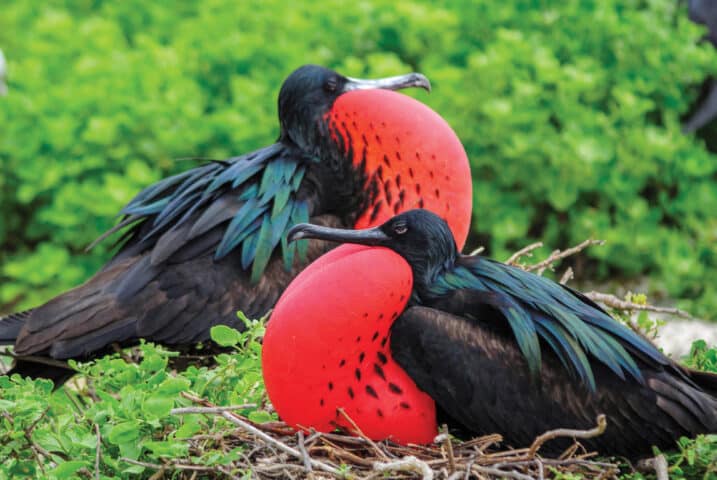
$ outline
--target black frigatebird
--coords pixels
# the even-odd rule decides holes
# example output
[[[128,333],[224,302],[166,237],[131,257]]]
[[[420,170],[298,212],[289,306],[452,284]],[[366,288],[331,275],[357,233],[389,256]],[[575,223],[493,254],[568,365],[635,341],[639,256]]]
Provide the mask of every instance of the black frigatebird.
[[[500,433],[513,446],[529,446],[540,433],[559,427],[591,428],[599,414],[607,415],[606,433],[583,443],[606,454],[634,457],[649,454],[653,445],[663,449],[675,448],[678,437],[717,431],[717,376],[684,368],[662,354],[651,342],[610,317],[602,308],[577,291],[532,273],[480,256],[461,256],[446,222],[427,210],[416,209],[401,214],[373,229],[345,230],[307,224],[297,225],[289,233],[290,240],[311,238],[383,248],[353,247],[352,252],[326,254],[300,274],[280,298],[268,325],[263,348],[263,367],[268,394],[279,415],[289,423],[326,431],[347,424],[337,412],[340,407],[373,439],[391,438],[400,442],[430,442],[436,433],[435,406],[462,428],[476,434]],[[564,448],[567,444],[556,441],[551,449]],[[380,254],[381,264],[373,263]]]
[[[442,213],[462,242],[467,235],[471,211],[471,185],[468,161],[460,141],[442,118],[420,102],[392,91],[409,87],[431,88],[425,76],[416,73],[377,80],[352,79],[320,66],[307,65],[296,70],[284,81],[277,100],[281,134],[274,144],[242,156],[206,164],[158,182],[142,191],[121,212],[122,220],[104,236],[126,229],[118,253],[94,276],[85,283],[32,310],[0,319],[0,344],[13,344],[17,359],[14,372],[64,381],[72,372],[43,360],[87,359],[108,351],[112,345],[131,345],[141,338],[171,346],[185,346],[208,340],[211,326],[222,324],[243,328],[235,313],[240,310],[250,317],[259,317],[269,310],[285,287],[304,266],[333,246],[320,240],[301,246],[297,257],[295,245],[286,243],[286,232],[294,223],[310,221],[326,225],[359,227],[378,224],[398,212],[424,205]]]

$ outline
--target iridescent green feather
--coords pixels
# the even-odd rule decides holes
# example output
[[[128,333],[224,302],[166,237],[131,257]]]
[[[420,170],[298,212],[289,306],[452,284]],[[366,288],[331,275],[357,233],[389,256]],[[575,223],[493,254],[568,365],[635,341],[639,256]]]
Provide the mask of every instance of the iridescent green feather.
[[[215,251],[215,259],[219,260],[237,249],[241,252],[241,261],[245,269],[251,268],[251,278],[254,283],[260,278],[274,251],[280,244],[284,263],[289,269],[293,262],[296,247],[285,244],[285,235],[292,224],[309,220],[308,204],[295,199],[305,171],[304,159],[287,150],[279,143],[246,155],[221,162],[213,162],[163,180],[143,190],[121,212],[125,219],[137,220],[127,236],[133,241],[146,243],[147,248],[153,248],[164,233],[200,219],[202,223],[194,230],[201,233],[214,225],[226,225],[222,239]],[[209,209],[218,198],[226,199],[225,195],[234,195],[234,200],[225,203],[236,209],[232,217],[230,211],[223,208]],[[139,237],[140,227],[150,221],[151,228]],[[299,255],[306,256],[305,242],[299,242]],[[119,230],[125,223],[110,232]]]
[[[589,359],[598,360],[623,379],[627,373],[639,381],[644,381],[635,355],[661,365],[666,361],[657,348],[640,336],[615,320],[585,297],[561,285],[542,277],[511,266],[480,257],[465,257],[467,261],[445,272],[437,278],[432,286],[433,293],[440,296],[457,289],[474,291],[478,300],[483,299],[501,312],[510,327],[531,371],[535,374],[540,368],[540,345],[538,339],[542,339],[564,365],[586,383],[590,389],[595,389],[595,379]]]

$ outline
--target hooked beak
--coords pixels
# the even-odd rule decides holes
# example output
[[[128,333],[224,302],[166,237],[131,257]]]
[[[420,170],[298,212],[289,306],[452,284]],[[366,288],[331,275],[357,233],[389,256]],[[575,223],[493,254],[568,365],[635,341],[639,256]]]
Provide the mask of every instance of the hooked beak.
[[[344,86],[343,93],[354,90],[378,89],[397,90],[415,87],[422,88],[429,92],[431,91],[431,87],[430,82],[427,77],[422,74],[414,72],[404,75],[389,77],[381,79],[359,79],[347,77],[348,81]]]
[[[287,240],[291,242],[302,239],[317,239],[341,243],[349,243],[372,246],[384,245],[391,238],[378,228],[355,230],[342,229],[326,227],[307,223],[301,223],[292,227],[288,233]]]

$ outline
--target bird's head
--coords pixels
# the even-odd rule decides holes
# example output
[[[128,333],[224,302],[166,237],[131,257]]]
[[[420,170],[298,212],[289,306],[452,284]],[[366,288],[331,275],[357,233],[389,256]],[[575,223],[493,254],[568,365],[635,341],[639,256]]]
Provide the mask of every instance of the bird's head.
[[[321,126],[323,119],[340,96],[351,91],[376,89],[393,90],[415,87],[423,88],[430,92],[430,83],[424,75],[415,73],[379,79],[368,80],[346,77],[330,69],[315,65],[304,65],[290,74],[284,82],[279,93],[278,110],[281,128],[281,139],[291,141],[303,149],[310,150],[321,143],[316,141],[317,135],[322,135]]]
[[[334,242],[386,247],[394,251],[405,259],[413,270],[415,287],[420,291],[434,281],[436,274],[452,267],[458,255],[456,244],[452,233],[447,223],[437,215],[425,209],[413,209],[393,217],[378,227],[358,230],[338,229],[309,224],[297,224],[288,232],[288,240],[293,241],[301,239],[320,239]]]
[[[472,183],[467,155],[456,134],[442,117],[419,101],[393,91],[411,87],[431,89],[426,76],[416,73],[374,80],[364,80],[346,77],[330,69],[307,64],[290,74],[281,88],[278,105],[281,128],[280,143],[296,145],[311,161],[306,178],[318,191],[323,211],[336,216],[357,229],[377,226],[399,213],[416,208],[426,208],[445,218],[454,233],[458,245],[462,248],[469,230],[472,205]]]

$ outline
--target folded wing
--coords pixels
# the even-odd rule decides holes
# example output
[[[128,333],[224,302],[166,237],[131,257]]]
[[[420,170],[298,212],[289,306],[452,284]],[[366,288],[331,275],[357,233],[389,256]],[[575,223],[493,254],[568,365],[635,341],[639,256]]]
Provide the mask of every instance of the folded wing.
[[[592,428],[598,415],[603,412],[608,418],[608,426],[604,435],[585,442],[589,447],[631,456],[649,453],[651,445],[674,449],[674,441],[681,436],[717,431],[717,401],[707,392],[665,368],[643,368],[644,383],[622,380],[606,366],[597,362],[592,366],[598,383],[594,391],[571,379],[564,367],[552,352],[545,352],[538,379],[531,375],[524,355],[511,333],[491,328],[490,324],[426,307],[412,307],[405,311],[394,324],[391,334],[391,350],[395,359],[408,373],[422,390],[426,391],[448,415],[476,434],[502,433],[508,443],[518,447],[529,446],[537,435],[554,428]],[[565,441],[547,445],[550,450],[559,450],[565,446]]]

